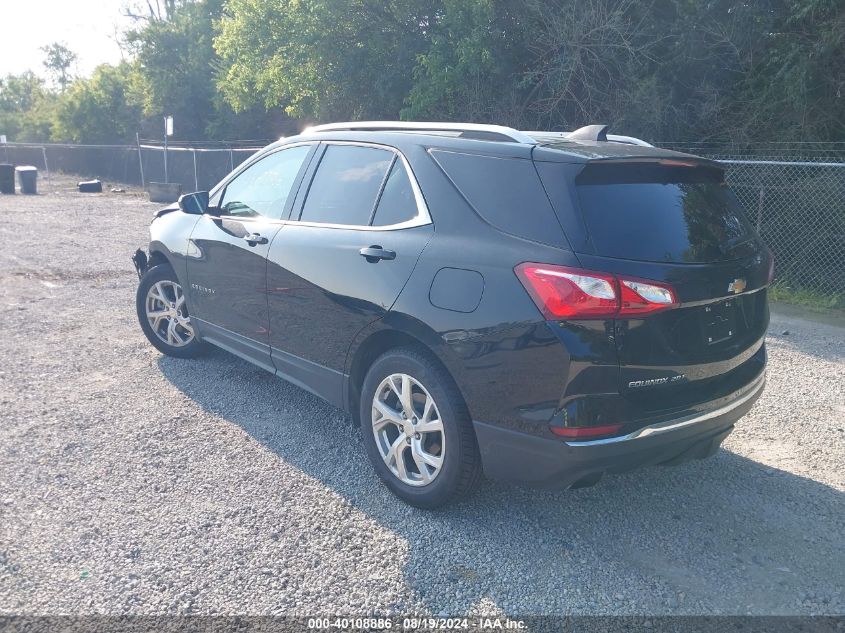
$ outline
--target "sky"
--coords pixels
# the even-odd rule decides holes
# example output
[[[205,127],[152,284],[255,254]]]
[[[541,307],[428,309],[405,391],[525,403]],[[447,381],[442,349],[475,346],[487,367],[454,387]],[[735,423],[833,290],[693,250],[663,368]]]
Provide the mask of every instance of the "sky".
[[[46,74],[42,64],[44,54],[39,48],[57,41],[64,43],[79,56],[74,73],[80,75],[87,75],[98,65],[105,62],[116,63],[121,60],[121,53],[115,38],[115,28],[122,32],[128,25],[129,20],[121,17],[128,0],[0,0],[0,76],[31,70],[42,76]]]

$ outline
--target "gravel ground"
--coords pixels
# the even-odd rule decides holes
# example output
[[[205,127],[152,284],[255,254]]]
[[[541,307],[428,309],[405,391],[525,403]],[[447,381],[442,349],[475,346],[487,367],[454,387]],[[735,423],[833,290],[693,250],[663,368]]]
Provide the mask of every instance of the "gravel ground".
[[[845,329],[776,314],[771,326],[769,384],[764,395],[714,458],[673,468],[654,468],[608,479],[591,489],[550,493],[488,483],[467,502],[433,513],[411,509],[381,487],[367,462],[361,441],[342,413],[309,394],[220,351],[195,362],[161,357],[144,339],[133,315],[136,280],[128,255],[145,240],[152,206],[136,193],[88,195],[74,193],[69,179],[53,178],[36,197],[0,196],[0,310],[0,614],[133,613],[363,614],[377,612],[451,614],[502,612],[509,615],[706,613],[845,614]]]

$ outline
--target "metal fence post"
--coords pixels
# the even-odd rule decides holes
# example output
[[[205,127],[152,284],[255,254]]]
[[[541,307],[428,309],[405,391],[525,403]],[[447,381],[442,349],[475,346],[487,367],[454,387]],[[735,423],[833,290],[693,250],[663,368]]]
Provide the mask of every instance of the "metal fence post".
[[[136,132],[136,142],[138,154],[139,166],[141,181],[142,190],[145,190],[145,180],[143,164],[142,150],[140,142],[139,134],[140,133]]]
[[[45,167],[46,177],[48,179],[50,178],[50,174],[47,156],[46,147],[42,145],[42,151],[43,159]]]
[[[193,158],[193,162],[195,182],[195,191],[199,190],[198,180],[197,161],[197,154],[196,149],[192,149]]]

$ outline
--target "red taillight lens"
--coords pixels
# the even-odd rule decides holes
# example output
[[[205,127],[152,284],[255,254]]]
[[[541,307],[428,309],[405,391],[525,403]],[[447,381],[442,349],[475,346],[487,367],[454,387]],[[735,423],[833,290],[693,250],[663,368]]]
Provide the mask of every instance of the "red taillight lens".
[[[550,319],[596,318],[605,317],[616,313],[618,306],[615,278],[611,275],[564,267],[530,263],[523,263],[516,267],[515,272],[541,312]]]
[[[530,296],[542,313],[549,319],[592,319],[631,315],[645,315],[678,305],[675,294],[670,286],[656,282],[618,277],[609,273],[536,263],[522,263],[515,268],[515,272]]]
[[[619,313],[621,316],[647,314],[660,310],[676,306],[677,302],[674,292],[670,286],[650,281],[649,282],[620,278],[620,289],[621,293]]]
[[[570,439],[584,439],[613,434],[617,432],[622,428],[623,424],[612,424],[607,425],[588,427],[568,427],[550,426],[551,431],[558,436]]]

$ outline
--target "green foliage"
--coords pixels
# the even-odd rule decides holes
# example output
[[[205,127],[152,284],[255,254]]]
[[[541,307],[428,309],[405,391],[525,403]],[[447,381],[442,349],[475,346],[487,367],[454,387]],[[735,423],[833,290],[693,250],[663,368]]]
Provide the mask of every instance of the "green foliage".
[[[776,283],[768,289],[770,301],[786,303],[803,307],[818,312],[840,311],[841,315],[845,317],[845,296],[837,294],[830,294],[811,289],[788,285],[784,283]]]
[[[147,15],[136,15],[137,26],[127,34],[127,43],[133,52],[135,67],[134,77],[146,119],[143,130],[145,136],[158,137],[162,134],[161,116],[172,115],[175,120],[175,137],[183,139],[265,138],[271,135],[271,129],[278,126],[278,112],[250,107],[240,116],[234,112],[215,85],[216,74],[220,65],[213,43],[215,24],[222,16],[223,0],[168,0],[160,11],[151,9]]]
[[[518,78],[527,71],[528,57],[525,45],[530,38],[524,7],[506,0],[445,0],[437,21],[431,25],[429,49],[417,56],[414,72],[415,82],[408,95],[402,117],[408,119],[461,119],[483,122],[519,124],[521,120],[522,85]]]
[[[9,141],[32,142],[49,140],[53,105],[55,100],[54,96],[45,89],[43,81],[31,72],[27,72],[20,75],[9,75],[0,79],[0,133],[5,134]]]
[[[222,7],[222,0],[205,0],[201,2],[173,4],[167,8],[167,19],[151,19],[139,22],[137,26],[127,34],[127,42],[134,54],[136,90],[140,96],[144,115],[151,118],[148,135],[161,136],[161,116],[174,115],[176,135],[181,138],[192,139],[204,138],[206,130],[215,114],[216,92],[213,79],[214,50],[212,45],[213,21],[219,17]]]
[[[66,45],[57,42],[50,45],[40,48],[45,55],[43,64],[45,68],[52,77],[54,81],[61,91],[65,90],[72,80],[71,68],[77,59],[77,55],[69,49]]]
[[[59,43],[46,48],[46,63],[61,94],[55,95],[31,75],[0,81],[0,126],[11,139],[129,139],[138,129],[145,137],[160,137],[163,115],[174,115],[177,139],[269,138],[316,120],[401,118],[488,121],[530,129],[569,129],[595,122],[609,123],[614,130],[658,141],[727,140],[748,144],[762,140],[845,141],[845,4],[840,0],[707,0],[347,0],[133,0],[126,11],[136,22],[126,39],[132,58],[118,69],[101,70],[96,77],[71,81],[74,54]],[[117,110],[102,118],[107,103]],[[115,125],[104,131],[106,119]]]
[[[845,4],[838,0],[766,0],[762,2],[670,0],[450,0],[392,0],[383,4],[364,0],[227,0],[215,44],[222,63],[218,87],[235,109],[261,104],[285,107],[290,114],[306,119],[421,118],[491,121],[532,128],[569,129],[589,122],[607,122],[618,130],[657,140],[722,139],[746,141],[778,139],[842,140],[845,136],[845,44]]]
[[[412,70],[416,56],[425,50],[427,25],[432,22],[435,3],[428,0],[352,0],[345,2],[326,0],[228,0],[215,44],[223,65],[218,87],[237,111],[260,103],[266,107],[281,106],[292,116],[309,119],[396,117],[412,84]]]
[[[102,65],[96,68],[91,78],[76,80],[59,99],[56,105],[52,134],[53,140],[81,143],[103,144],[128,142],[132,140],[140,117],[140,108],[133,104],[131,81],[131,68],[128,63],[118,66]]]

